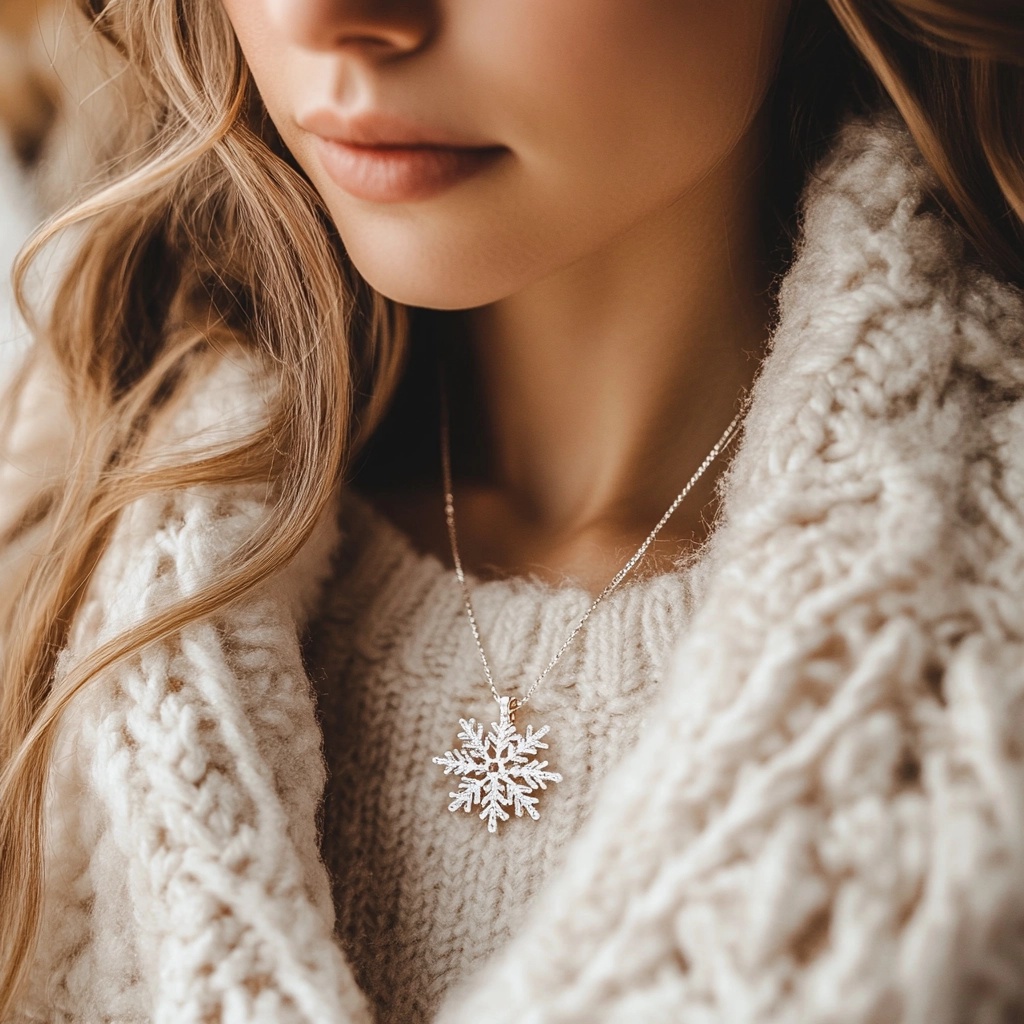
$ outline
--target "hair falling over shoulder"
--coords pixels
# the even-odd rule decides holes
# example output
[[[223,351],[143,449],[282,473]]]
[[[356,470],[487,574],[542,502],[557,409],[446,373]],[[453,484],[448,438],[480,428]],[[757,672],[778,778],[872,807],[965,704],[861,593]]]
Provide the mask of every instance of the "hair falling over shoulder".
[[[220,5],[188,0],[115,1],[87,4],[92,44],[104,43],[130,96],[134,120],[96,192],[50,221],[25,248],[15,274],[21,291],[30,265],[56,237],[73,228],[78,234],[73,252],[37,336],[57,369],[74,419],[74,462],[57,490],[34,508],[19,529],[44,526],[43,549],[2,601],[0,707],[0,1020],[5,1017],[34,946],[40,911],[42,808],[45,778],[60,714],[81,687],[117,660],[246,594],[285,564],[310,533],[345,467],[346,459],[373,427],[396,381],[404,350],[404,316],[366,287],[350,268],[315,193],[275,141]],[[54,682],[57,655],[118,514],[141,495],[213,482],[270,481],[274,497],[265,527],[229,564],[217,566],[204,590],[107,644]],[[208,358],[240,344],[255,361],[273,364],[277,386],[261,430],[230,448],[196,454],[186,464],[154,466],[143,450],[148,424]],[[18,527],[0,545],[16,544]]]
[[[29,530],[43,532],[41,551],[0,598],[0,1017],[4,1019],[32,958],[41,916],[43,805],[48,770],[61,713],[91,679],[148,644],[210,615],[257,587],[292,557],[313,530],[351,459],[379,422],[394,392],[406,352],[405,312],[370,289],[350,265],[320,199],[285,151],[262,106],[221,6],[194,0],[82,0],[92,43],[102,43],[118,68],[116,87],[132,90],[132,121],[95,191],[47,223],[24,250],[15,276],[22,292],[31,266],[56,238],[73,229],[77,241],[57,289],[36,323],[37,348],[56,367],[74,418],[75,460],[57,486],[0,540],[0,551]],[[771,101],[781,156],[772,175],[780,224],[790,224],[798,185],[848,108],[890,101],[900,110],[944,187],[938,202],[960,222],[978,255],[1010,280],[1024,280],[1024,3],[1017,0],[796,0]],[[58,654],[120,512],[144,495],[205,484],[270,481],[273,498],[264,528],[186,602],[165,609],[56,676]],[[144,446],[152,419],[217,353],[241,345],[255,362],[273,365],[276,388],[260,430],[229,448],[194,453],[181,463],[153,462]]]

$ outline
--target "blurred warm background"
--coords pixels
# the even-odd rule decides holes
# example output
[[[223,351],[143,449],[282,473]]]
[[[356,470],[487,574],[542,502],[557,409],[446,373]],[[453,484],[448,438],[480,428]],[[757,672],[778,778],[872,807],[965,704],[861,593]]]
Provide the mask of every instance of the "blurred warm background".
[[[36,161],[48,131],[55,119],[60,97],[56,70],[51,65],[46,43],[53,40],[53,14],[57,5],[44,3],[40,0],[3,0],[0,4],[0,120],[19,159],[28,164]]]
[[[108,47],[97,38],[78,9],[77,0],[0,0],[0,372],[24,332],[13,308],[10,275],[15,254],[38,222],[84,192],[109,153],[104,150],[116,133],[110,130],[120,113],[122,120],[125,100],[120,89],[106,86],[117,78]]]
[[[14,254],[45,208],[57,199],[55,193],[48,201],[42,194],[53,191],[41,167],[50,163],[42,155],[53,141],[60,100],[58,74],[46,51],[47,38],[53,39],[55,5],[38,0],[0,0],[0,344],[0,367],[6,363],[14,347],[12,340],[22,334],[16,327],[8,280]]]
[[[65,429],[60,392],[47,379],[45,362],[38,361],[17,406],[10,402],[7,385],[16,378],[30,336],[14,307],[9,275],[15,254],[41,218],[71,198],[89,178],[101,157],[102,133],[95,118],[113,115],[112,93],[101,86],[110,73],[101,70],[96,51],[71,0],[0,0],[0,428],[0,492],[5,500],[0,515],[0,530],[14,523],[39,490],[43,467],[62,448]],[[18,424],[12,433],[5,428],[12,423]]]
[[[71,196],[104,156],[100,149],[105,133],[96,130],[98,121],[113,114],[113,99],[103,84],[110,76],[110,69],[103,67],[100,48],[94,42],[73,0],[0,0],[0,129],[4,144],[27,175],[43,210],[52,210]]]

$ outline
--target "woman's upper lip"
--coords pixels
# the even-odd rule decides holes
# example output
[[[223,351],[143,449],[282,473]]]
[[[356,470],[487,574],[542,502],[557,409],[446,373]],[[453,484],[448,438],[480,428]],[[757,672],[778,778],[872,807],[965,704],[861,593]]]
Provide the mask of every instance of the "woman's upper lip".
[[[318,108],[296,118],[299,127],[327,140],[349,145],[367,147],[424,147],[482,149],[497,148],[495,144],[470,139],[441,128],[425,126],[395,114],[379,111],[367,110],[349,114],[328,108]]]

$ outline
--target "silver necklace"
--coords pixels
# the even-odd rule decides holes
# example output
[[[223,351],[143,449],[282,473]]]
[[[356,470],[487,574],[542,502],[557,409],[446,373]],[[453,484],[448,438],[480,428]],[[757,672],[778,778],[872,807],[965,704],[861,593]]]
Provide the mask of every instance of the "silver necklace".
[[[499,718],[485,735],[484,726],[473,718],[460,719],[462,746],[432,758],[432,762],[444,766],[445,772],[460,777],[459,790],[450,793],[449,812],[479,808],[479,819],[486,820],[489,833],[497,832],[498,821],[508,821],[511,809],[519,817],[525,813],[535,820],[539,819],[537,790],[562,781],[561,773],[546,770],[549,761],[536,759],[540,750],[549,749],[543,739],[550,729],[546,724],[535,732],[530,724],[522,735],[515,726],[516,713],[525,705],[598,606],[615,589],[646,553],[653,540],[699,479],[735,436],[745,413],[748,399],[642,544],[582,615],[570,634],[522,698],[498,693],[481,638],[458,548],[451,469],[447,390],[441,377],[441,449],[446,519],[456,577],[462,590],[464,604],[488,685],[499,708]]]

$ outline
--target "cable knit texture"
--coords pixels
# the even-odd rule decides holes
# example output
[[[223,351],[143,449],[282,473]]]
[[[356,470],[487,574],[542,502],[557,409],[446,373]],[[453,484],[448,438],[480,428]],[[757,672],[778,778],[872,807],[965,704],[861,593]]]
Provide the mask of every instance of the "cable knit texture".
[[[723,515],[705,555],[700,598],[630,746],[590,791],[588,813],[503,946],[445,993],[433,1024],[601,1024],[735,1022],[964,1024],[1021,1019],[1024,1000],[1024,297],[966,262],[958,234],[923,202],[928,173],[901,125],[851,123],[808,186],[800,254],[784,285],[779,321],[723,491]],[[372,1020],[369,1002],[336,938],[328,874],[317,852],[316,810],[327,778],[313,696],[298,641],[339,541],[325,528],[284,576],[255,598],[158,645],[102,678],[67,717],[48,810],[47,898],[42,943],[18,1020],[353,1024]],[[213,488],[141,502],[122,523],[78,621],[64,666],[168,593],[188,593],[205,568],[242,541],[265,512],[258,493]],[[180,408],[176,430],[193,436],[224,422],[226,398],[260,393],[236,360]]]
[[[601,778],[637,738],[645,710],[660,685],[663,666],[690,614],[697,558],[673,572],[628,579],[601,604],[517,717],[518,728],[550,726],[549,749],[540,754],[564,779],[540,793],[540,820],[512,819],[492,835],[476,815],[445,810],[459,781],[432,763],[432,757],[456,746],[460,719],[472,716],[489,727],[499,711],[488,689],[454,573],[433,556],[419,553],[410,540],[358,494],[344,495],[341,548],[312,635],[307,664],[316,683],[328,768],[322,848],[334,885],[338,935],[379,1024],[429,1020],[445,990],[506,942],[592,805]],[[594,599],[584,589],[518,577],[482,581],[470,573],[475,614],[500,691],[524,695]]]

